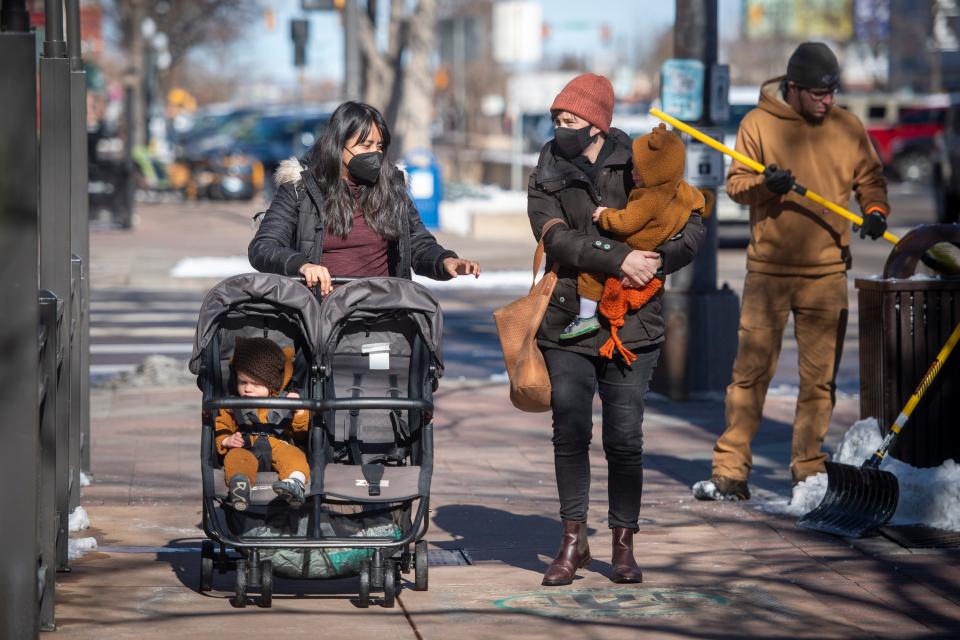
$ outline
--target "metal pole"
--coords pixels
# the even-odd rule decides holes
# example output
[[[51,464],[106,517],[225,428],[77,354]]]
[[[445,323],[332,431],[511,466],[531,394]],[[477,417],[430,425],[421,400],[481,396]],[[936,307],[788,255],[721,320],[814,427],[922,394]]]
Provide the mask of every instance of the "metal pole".
[[[4,302],[4,320],[0,325],[0,342],[4,345],[3,364],[0,368],[0,402],[8,416],[15,417],[0,424],[0,486],[17,489],[1,492],[0,503],[3,523],[0,527],[0,638],[31,638],[37,636],[41,573],[47,559],[41,556],[38,540],[38,497],[40,493],[38,382],[37,233],[36,35],[30,32],[24,3],[4,0],[0,17],[0,94],[3,98],[4,117],[0,119],[0,192],[0,295]]]
[[[356,0],[346,0],[344,8],[345,52],[345,72],[344,85],[345,99],[350,100],[360,100],[360,56],[358,31],[359,11]]]
[[[45,10],[45,39],[43,49],[43,57],[48,58],[57,58],[66,57],[66,44],[64,40],[64,34],[63,25],[64,21],[63,6],[62,0],[45,0],[44,4]]]
[[[56,415],[57,503],[57,570],[68,570],[68,536],[71,486],[70,479],[70,331],[72,320],[70,300],[71,278],[71,212],[70,123],[70,62],[66,57],[66,46],[62,40],[63,4],[54,0],[47,0],[47,37],[40,62],[40,212],[39,220],[40,286],[50,291],[60,299],[62,312],[57,331],[58,362]]]
[[[71,70],[71,143],[71,252],[77,269],[73,286],[75,318],[73,324],[71,382],[71,480],[73,488],[71,492],[71,505],[79,505],[81,469],[89,471],[89,340],[88,296],[89,254],[88,164],[87,151],[86,75],[82,61],[79,0],[66,0],[68,36],[68,48]]]
[[[717,257],[718,249],[716,205],[714,211],[703,219],[706,235],[695,260],[691,265],[669,276],[669,287],[663,299],[663,311],[666,339],[662,349],[661,365],[657,370],[651,387],[675,400],[684,400],[693,393],[720,391],[728,384],[736,350],[739,304],[736,296],[729,288],[717,289]],[[676,0],[676,18],[674,38],[674,55],[678,58],[696,59],[704,62],[705,80],[702,117],[698,122],[699,126],[709,125],[711,100],[710,73],[717,60],[717,0]],[[701,190],[712,193],[712,201],[716,203],[716,189]]]

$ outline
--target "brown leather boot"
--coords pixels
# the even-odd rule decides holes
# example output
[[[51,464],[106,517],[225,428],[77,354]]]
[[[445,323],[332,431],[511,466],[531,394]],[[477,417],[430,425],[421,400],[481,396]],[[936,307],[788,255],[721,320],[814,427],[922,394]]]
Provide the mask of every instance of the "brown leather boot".
[[[542,581],[542,586],[558,586],[571,584],[577,569],[586,566],[592,560],[589,549],[586,523],[582,523],[563,520],[563,537],[558,553],[546,572]]]
[[[642,583],[642,572],[635,561],[633,549],[633,530],[627,528],[617,527],[612,529],[613,549],[611,563],[613,570],[611,580],[615,583]]]

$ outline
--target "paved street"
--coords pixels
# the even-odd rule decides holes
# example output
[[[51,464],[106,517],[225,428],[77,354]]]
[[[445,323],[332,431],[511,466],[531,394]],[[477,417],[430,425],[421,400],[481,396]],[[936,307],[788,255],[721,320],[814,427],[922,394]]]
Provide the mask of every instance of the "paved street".
[[[606,481],[598,431],[594,438],[590,525],[594,560],[571,587],[544,589],[538,583],[559,538],[548,414],[523,414],[509,407],[490,311],[516,292],[465,289],[439,292],[445,313],[447,374],[436,400],[437,464],[433,482],[430,591],[404,590],[395,609],[355,607],[356,579],[321,582],[278,581],[272,610],[231,607],[232,573],[216,577],[212,594],[197,593],[200,532],[199,393],[193,384],[151,388],[95,388],[92,400],[92,485],[85,488],[82,503],[88,511],[99,549],[74,563],[72,573],[58,575],[57,635],[70,638],[270,637],[377,638],[850,638],[944,638],[960,636],[960,567],[955,551],[907,550],[882,537],[851,543],[796,529],[791,518],[760,511],[755,504],[698,503],[689,497],[689,484],[708,475],[710,447],[722,427],[722,403],[712,398],[682,404],[652,397],[645,420],[646,472],[638,558],[646,574],[643,585],[619,586],[608,581],[610,537],[605,525]],[[255,206],[208,204],[142,206],[134,231],[97,230],[92,236],[93,360],[102,376],[139,362],[150,352],[185,359],[199,300],[215,279],[170,279],[169,272],[182,257],[243,255],[250,234],[249,217]],[[756,445],[753,485],[760,496],[788,495],[787,461],[796,381],[796,347],[788,340]],[[443,243],[483,263],[486,271],[528,269],[531,244],[480,242],[442,236]],[[857,317],[854,303],[841,380],[842,393],[827,442],[832,446],[858,415],[856,333]],[[855,274],[877,273],[889,247],[856,241]],[[721,252],[720,277],[738,291],[743,283],[743,251]],[[926,214],[913,209],[903,219],[919,222]]]

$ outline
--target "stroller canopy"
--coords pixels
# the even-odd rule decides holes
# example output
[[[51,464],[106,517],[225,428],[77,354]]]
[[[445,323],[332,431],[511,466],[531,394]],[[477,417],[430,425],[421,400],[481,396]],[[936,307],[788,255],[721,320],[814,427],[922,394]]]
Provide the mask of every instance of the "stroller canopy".
[[[259,273],[250,273],[231,277],[219,283],[208,292],[201,306],[189,367],[193,374],[199,374],[202,351],[216,333],[221,316],[240,306],[246,311],[259,312],[268,315],[279,306],[295,311],[302,331],[302,335],[315,357],[319,355],[321,347],[320,320],[320,304],[312,292],[297,280],[275,274]]]
[[[443,367],[441,347],[442,333],[442,316],[438,301],[428,289],[410,280],[390,277],[357,280],[338,287],[324,299],[320,309],[320,332],[325,336],[329,336],[337,325],[348,317],[353,320],[374,319],[391,310],[405,311],[416,323],[428,349],[433,355],[441,371]]]

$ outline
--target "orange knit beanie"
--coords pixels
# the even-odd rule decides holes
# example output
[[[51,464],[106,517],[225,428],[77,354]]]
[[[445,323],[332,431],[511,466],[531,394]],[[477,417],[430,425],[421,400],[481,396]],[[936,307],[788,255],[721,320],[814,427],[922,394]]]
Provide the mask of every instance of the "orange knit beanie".
[[[586,72],[574,78],[560,91],[550,108],[551,113],[566,111],[580,117],[607,134],[612,120],[614,105],[614,92],[611,82],[603,76]]]

